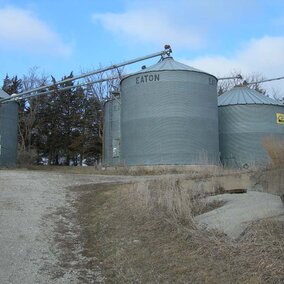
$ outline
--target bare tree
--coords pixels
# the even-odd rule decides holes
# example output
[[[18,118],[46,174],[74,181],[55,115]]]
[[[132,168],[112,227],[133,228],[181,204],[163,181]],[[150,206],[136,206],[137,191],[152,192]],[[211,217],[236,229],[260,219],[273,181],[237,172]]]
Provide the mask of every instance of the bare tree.
[[[117,68],[106,72],[102,72],[85,78],[86,82],[98,81],[106,78],[106,81],[88,85],[87,88],[87,97],[92,99],[96,101],[96,107],[95,112],[96,118],[96,122],[99,128],[99,136],[102,140],[103,134],[103,106],[106,101],[111,97],[110,92],[119,90],[119,85],[123,75],[123,68]],[[100,66],[100,68],[104,67]]]
[[[19,141],[19,145],[20,151],[30,152],[32,147],[32,137],[36,122],[36,115],[38,111],[39,107],[39,97],[34,97],[19,101],[20,103],[19,120],[18,127]],[[39,67],[34,67],[29,70],[28,75],[24,75],[22,80],[23,90],[24,91],[36,88],[40,86],[46,85],[48,82],[48,77],[44,74],[38,74]]]
[[[246,85],[247,87],[258,91],[266,95],[267,91],[263,88],[262,83],[257,83],[265,79],[262,74],[259,73],[243,74],[239,71],[234,71],[230,73],[228,77],[237,77],[233,79],[219,81],[218,88],[218,95],[220,95],[236,86],[242,85]],[[236,76],[240,74],[242,77],[242,79],[236,78],[238,77]],[[256,82],[253,84],[248,84],[246,83]]]

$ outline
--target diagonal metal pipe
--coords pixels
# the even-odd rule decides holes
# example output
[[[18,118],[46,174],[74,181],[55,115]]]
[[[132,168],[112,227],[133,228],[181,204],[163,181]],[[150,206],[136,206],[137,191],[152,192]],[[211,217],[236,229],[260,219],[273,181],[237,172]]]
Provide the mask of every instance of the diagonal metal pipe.
[[[97,74],[114,69],[124,66],[148,59],[159,56],[168,55],[172,52],[171,48],[169,45],[165,45],[164,50],[160,52],[155,53],[145,56],[134,59],[117,64],[104,68],[90,72],[79,75],[74,77],[59,81],[54,84],[51,84],[43,86],[17,94],[12,94],[14,95],[10,98],[0,100],[0,103],[13,99],[13,100],[18,97],[22,97],[25,95],[43,90],[47,88],[54,87],[55,87],[59,84],[70,82],[76,80],[93,75]],[[40,94],[43,95],[43,93]]]
[[[260,81],[252,82],[247,82],[248,85],[261,83],[273,81],[277,80],[281,80],[284,79],[284,76],[281,77],[269,79],[265,79]]]
[[[29,98],[42,95],[45,95],[57,92],[61,92],[75,88],[89,85],[115,79],[119,78],[119,76],[115,76],[117,77],[105,78],[103,78],[99,80],[92,81],[79,84],[62,88],[58,89],[49,90],[44,92],[38,92],[27,94],[20,94],[17,96],[13,96],[13,95],[10,97],[9,98],[0,100],[0,103],[4,103],[10,101],[15,101],[20,100],[25,98]]]

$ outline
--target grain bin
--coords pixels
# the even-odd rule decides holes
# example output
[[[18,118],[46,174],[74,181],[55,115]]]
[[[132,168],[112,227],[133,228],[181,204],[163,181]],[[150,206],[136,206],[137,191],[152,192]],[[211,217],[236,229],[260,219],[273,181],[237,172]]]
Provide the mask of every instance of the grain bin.
[[[103,155],[104,166],[114,166],[119,164],[120,158],[120,93],[112,93],[112,98],[105,103],[104,108],[104,132]]]
[[[18,103],[14,102],[9,102],[0,104],[0,167],[15,167],[17,158],[17,140],[18,118]]]
[[[280,122],[282,115],[284,116],[284,107],[281,103],[245,86],[241,85],[236,87],[218,97],[219,132],[221,159],[225,166],[233,167],[246,168],[252,165],[267,165],[270,160],[268,154],[263,145],[264,140],[268,138],[273,139],[284,138],[284,121]]]
[[[217,96],[217,78],[207,73],[175,61],[171,56],[162,59],[156,64],[124,78],[121,82],[121,100],[122,104],[121,117],[121,163],[128,166],[149,165],[167,165],[218,164],[219,160],[218,127]]]

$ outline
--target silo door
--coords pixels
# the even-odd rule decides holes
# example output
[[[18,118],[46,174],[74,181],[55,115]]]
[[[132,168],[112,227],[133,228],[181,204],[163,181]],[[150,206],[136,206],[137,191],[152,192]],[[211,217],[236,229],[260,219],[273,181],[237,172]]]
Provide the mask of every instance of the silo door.
[[[113,158],[118,158],[120,155],[120,139],[113,139],[112,144],[113,154]]]

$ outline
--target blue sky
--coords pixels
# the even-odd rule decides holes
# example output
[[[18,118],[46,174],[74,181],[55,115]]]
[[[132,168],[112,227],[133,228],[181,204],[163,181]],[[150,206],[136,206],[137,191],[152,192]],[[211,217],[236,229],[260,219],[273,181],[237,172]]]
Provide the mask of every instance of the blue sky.
[[[28,73],[29,68],[36,66],[40,68],[40,72],[52,75],[59,79],[74,70],[74,74],[95,69],[100,65],[106,66],[159,51],[163,49],[164,44],[171,44],[173,51],[173,57],[177,60],[218,76],[228,75],[233,71],[241,71],[246,74],[259,73],[268,78],[284,76],[284,0],[179,0],[151,0],[106,0],[102,1],[96,0],[0,0],[0,83],[7,74],[21,76]],[[275,91],[280,96],[284,96],[284,80],[271,83],[265,85],[271,92]],[[151,65],[158,60],[153,59],[128,68],[127,72],[137,70],[142,65]]]

